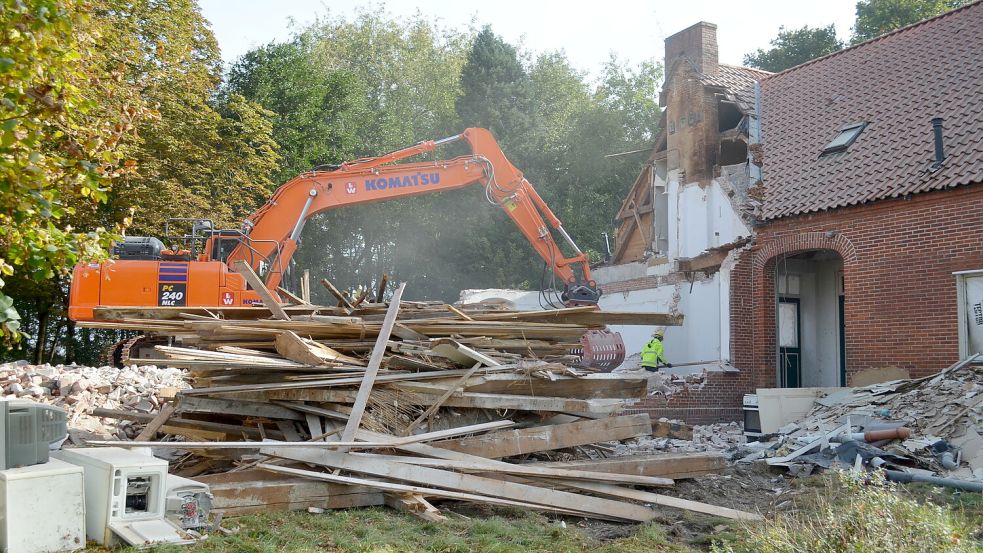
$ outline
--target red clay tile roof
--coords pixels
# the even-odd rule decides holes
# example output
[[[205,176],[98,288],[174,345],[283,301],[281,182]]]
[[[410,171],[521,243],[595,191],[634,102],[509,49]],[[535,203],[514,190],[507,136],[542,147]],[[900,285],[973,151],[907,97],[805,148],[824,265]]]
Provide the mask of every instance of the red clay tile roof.
[[[983,181],[983,2],[978,2],[847,49],[761,79],[764,198],[762,217],[768,219],[834,208]],[[844,125],[864,121],[867,126],[847,151],[820,157],[820,153]],[[929,170],[935,154],[931,118],[944,117],[945,163],[936,173]]]
[[[754,86],[755,82],[772,74],[766,71],[746,67],[718,64],[718,75],[699,74],[699,78],[705,85],[723,88],[732,94],[746,113],[753,111],[755,101]]]

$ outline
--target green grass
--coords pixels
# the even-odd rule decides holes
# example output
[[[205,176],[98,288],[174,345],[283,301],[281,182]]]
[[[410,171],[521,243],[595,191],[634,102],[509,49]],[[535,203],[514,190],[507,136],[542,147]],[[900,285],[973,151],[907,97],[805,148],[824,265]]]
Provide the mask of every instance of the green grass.
[[[749,524],[667,509],[656,520],[644,525],[620,524],[555,517],[524,510],[453,503],[439,505],[449,520],[433,524],[387,508],[362,508],[314,514],[304,512],[264,514],[227,519],[222,525],[239,531],[230,537],[216,534],[191,547],[157,547],[149,551],[198,553],[351,552],[585,552],[618,553],[658,552],[692,553],[701,551],[789,553],[803,551],[921,553],[944,552],[983,552],[983,494],[960,493],[924,485],[898,486],[880,481],[869,482],[831,474],[793,481],[796,497],[793,508],[762,523]],[[87,553],[104,552],[102,547],[89,547]],[[767,493],[759,489],[747,493]]]
[[[951,491],[924,487],[907,488],[885,481],[880,473],[856,475],[834,470],[823,479],[825,489],[801,502],[796,510],[744,528],[743,532],[715,543],[712,549],[713,553],[796,553],[805,551],[852,552],[930,553],[962,553],[983,552],[983,516],[979,494],[957,494]]]
[[[303,512],[267,514],[241,517],[225,521],[223,526],[240,529],[232,536],[210,535],[207,540],[190,547],[173,546],[153,548],[155,552],[219,553],[332,552],[428,552],[467,553],[471,552],[508,553],[519,551],[538,552],[585,552],[622,553],[646,551],[694,552],[692,548],[672,543],[658,522],[640,526],[628,525],[602,525],[620,533],[631,533],[630,536],[608,540],[591,536],[591,528],[579,528],[575,520],[567,520],[565,528],[556,520],[537,513],[506,509],[487,509],[477,513],[465,511],[468,518],[452,515],[443,523],[432,523],[382,507],[330,511],[320,515]],[[92,546],[86,552],[101,552],[103,548]]]

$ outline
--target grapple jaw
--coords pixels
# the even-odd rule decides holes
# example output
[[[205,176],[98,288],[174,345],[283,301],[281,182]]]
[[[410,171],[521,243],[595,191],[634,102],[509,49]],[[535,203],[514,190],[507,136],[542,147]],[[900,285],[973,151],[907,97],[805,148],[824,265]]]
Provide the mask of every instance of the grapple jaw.
[[[579,346],[572,349],[570,353],[580,357],[579,366],[606,372],[610,372],[621,364],[625,357],[625,348],[621,333],[607,331],[591,330],[582,336]]]

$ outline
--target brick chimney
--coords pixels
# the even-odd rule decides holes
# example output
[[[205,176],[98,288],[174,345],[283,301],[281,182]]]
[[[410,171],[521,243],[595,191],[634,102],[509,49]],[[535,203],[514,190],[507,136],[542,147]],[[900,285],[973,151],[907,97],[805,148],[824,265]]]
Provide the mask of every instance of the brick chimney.
[[[681,58],[687,59],[697,71],[709,75],[717,75],[719,62],[716,32],[717,27],[714,23],[700,22],[665,39],[665,68],[667,72],[671,71],[674,63]]]

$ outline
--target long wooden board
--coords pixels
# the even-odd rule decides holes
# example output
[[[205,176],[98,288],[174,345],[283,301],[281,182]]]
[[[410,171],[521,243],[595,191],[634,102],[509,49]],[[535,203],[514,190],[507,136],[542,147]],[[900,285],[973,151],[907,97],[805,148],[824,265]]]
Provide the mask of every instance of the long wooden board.
[[[373,460],[351,454],[301,448],[291,449],[275,447],[261,450],[264,454],[390,479],[415,483],[437,488],[443,488],[460,492],[483,495],[559,509],[574,509],[611,518],[644,522],[654,518],[655,512],[643,506],[548,489],[505,481],[431,468],[400,463]]]
[[[473,437],[435,442],[435,446],[487,458],[500,458],[608,441],[619,440],[651,434],[651,422],[648,414],[636,414],[562,424],[532,427],[532,428],[501,431]]]
[[[209,485],[210,491],[213,495],[212,512],[221,513],[225,516],[237,516],[265,512],[305,510],[309,507],[328,508],[332,509],[379,505],[383,504],[384,499],[380,491],[369,487],[347,484],[338,484],[279,474],[259,469],[249,469],[241,471],[201,476],[192,479]]]
[[[717,473],[726,468],[726,459],[723,455],[715,453],[663,453],[659,454],[624,456],[596,459],[589,459],[559,462],[534,463],[533,466],[549,468],[579,470],[626,475],[654,476],[675,479],[693,478],[709,474]]]
[[[618,494],[625,494],[620,497],[630,498],[627,496],[642,497],[634,493],[647,494],[646,499],[635,499],[642,501],[698,512],[747,520],[758,520],[759,516],[755,514],[732,509],[721,508],[710,504],[675,498],[667,498],[667,496],[634,490],[627,488],[599,483],[582,482],[575,480],[563,480],[563,484],[569,488],[581,489],[595,493]],[[511,464],[432,446],[428,444],[411,444],[403,446],[397,446],[398,450],[416,455],[470,462],[479,465],[484,465],[489,467],[508,468]],[[357,438],[366,440],[379,439],[382,435],[362,430]]]
[[[382,326],[371,355],[363,378],[361,382],[353,404],[352,410],[341,437],[341,442],[349,442],[353,440],[356,432],[360,425],[362,416],[366,407],[387,346],[388,340],[396,320],[400,305],[400,300],[405,288],[405,283],[401,283],[393,295]]]
[[[643,376],[623,376],[618,374],[602,373],[578,377],[558,376],[552,379],[531,379],[523,375],[511,374],[486,375],[469,378],[464,387],[466,392],[555,397],[562,397],[574,399],[617,398],[644,398],[647,394],[647,378]]]
[[[267,464],[259,464],[258,467],[273,472],[303,477],[323,481],[366,486],[386,491],[419,494],[425,496],[462,500],[495,505],[512,506],[540,509],[544,509],[544,507],[534,504],[488,496],[457,492],[428,487],[423,487],[351,477]],[[561,513],[577,515],[584,514],[584,512],[572,509],[550,509]]]
[[[450,396],[443,402],[443,406],[491,409],[510,409],[532,411],[591,414],[610,414],[622,411],[628,404],[627,400],[613,399],[597,399],[583,400],[551,397],[516,396],[500,394],[484,394],[458,393]],[[353,403],[355,394],[349,389],[272,389],[266,392],[266,396],[273,400],[298,401],[310,401],[332,403]],[[429,389],[433,394],[419,393],[413,396],[413,402],[422,405],[431,405],[440,399],[443,388]],[[414,375],[392,375],[396,378],[378,377],[391,382]],[[423,388],[417,385],[405,389],[417,392]],[[417,376],[431,373],[417,373]],[[198,393],[197,389],[189,393]]]
[[[264,304],[272,313],[275,318],[288,321],[290,318],[265,284],[245,260],[238,260],[233,263],[233,269],[242,276],[247,282],[259,295],[263,300]]]
[[[234,399],[214,398],[191,396],[181,397],[177,407],[177,413],[211,413],[236,415],[248,417],[264,417],[274,419],[281,419],[303,421],[304,417],[296,411],[282,406],[259,402]]]
[[[611,483],[640,485],[654,487],[664,487],[673,485],[674,481],[670,478],[609,473],[538,466],[533,464],[510,464],[506,467],[490,467],[484,464],[476,464],[465,461],[402,456],[390,456],[374,454],[355,453],[356,456],[370,455],[374,458],[415,465],[457,470],[456,471],[475,473],[498,473],[540,478],[551,478],[578,479],[590,481],[602,481]]]
[[[640,501],[651,504],[676,508],[735,520],[758,521],[763,520],[762,516],[758,514],[704,503],[645,491],[611,485],[603,483],[584,483],[578,482],[578,487],[611,497],[615,497]]]

